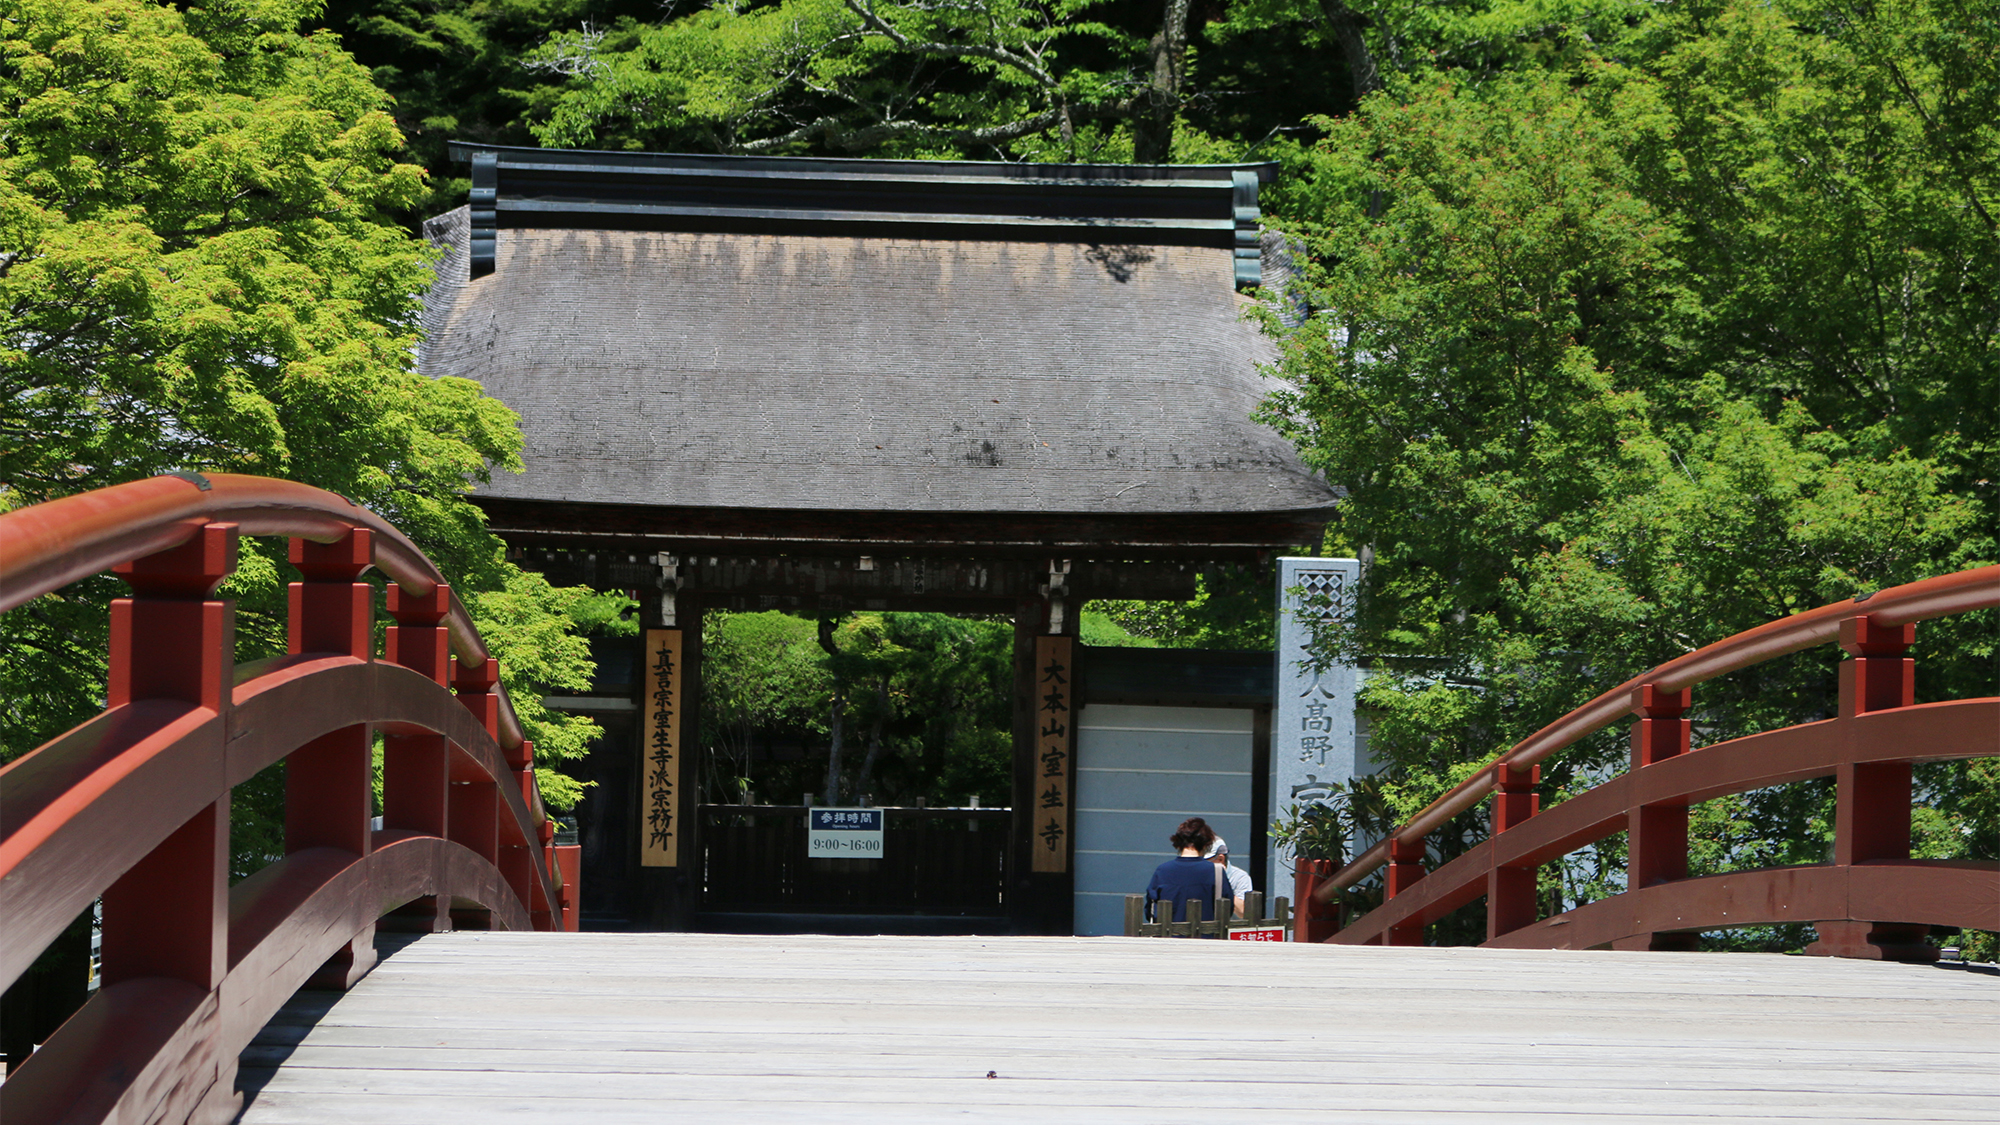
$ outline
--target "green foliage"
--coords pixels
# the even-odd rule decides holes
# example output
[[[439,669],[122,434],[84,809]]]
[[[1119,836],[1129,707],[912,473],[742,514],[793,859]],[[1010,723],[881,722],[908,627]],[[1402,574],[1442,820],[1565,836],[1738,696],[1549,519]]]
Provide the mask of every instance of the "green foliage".
[[[1347,847],[1349,841],[1380,839],[1399,824],[1402,814],[1382,775],[1356,777],[1346,784],[1331,782],[1329,796],[1306,806],[1290,805],[1276,819],[1269,833],[1272,840],[1295,858],[1331,862],[1337,867],[1352,859]]]
[[[797,152],[1109,162],[1240,158],[1245,144],[1295,122],[1301,110],[1342,106],[1337,79],[1310,42],[1271,25],[1217,26],[1209,44],[1174,50],[1161,44],[1196,37],[1185,7],[1078,0],[1041,4],[1004,0],[938,5],[892,0],[777,0],[771,3],[711,7],[645,23],[563,29],[525,59],[529,66],[569,76],[568,85],[535,114],[534,134],[546,145],[740,152]],[[1180,61],[1163,69],[1156,47]],[[1164,129],[1147,123],[1164,114]]]
[[[1098,647],[1128,647],[1151,648],[1161,647],[1158,640],[1129,632],[1119,621],[1107,613],[1086,609],[1079,617],[1078,638],[1083,645]],[[1147,605],[1151,603],[1135,603],[1139,605]]]
[[[1192,648],[1234,650],[1270,650],[1275,643],[1275,581],[1264,567],[1214,568],[1197,575],[1196,597],[1185,603],[1150,601],[1101,601],[1089,603],[1084,618],[1086,630],[1094,615],[1102,614],[1111,624],[1140,641],[1140,647]]]
[[[541,700],[551,689],[588,690],[595,667],[586,636],[578,634],[579,623],[631,634],[637,627],[623,622],[619,610],[634,603],[621,593],[597,593],[581,587],[553,587],[539,574],[509,567],[500,589],[481,593],[470,608],[475,623],[493,655],[500,661],[502,680],[525,733],[534,742],[538,785],[545,805],[554,810],[570,810],[583,795],[585,786],[555,766],[582,758],[602,730],[589,718],[549,710]]]
[[[702,779],[704,800],[724,802],[744,801],[755,787],[789,800],[776,778],[755,779],[752,761],[759,742],[767,746],[776,738],[803,741],[824,733],[831,678],[824,665],[813,622],[781,613],[717,613],[703,616],[701,734],[705,771]]]
[[[598,35],[597,29],[626,25],[657,13],[662,5],[649,0],[327,0],[321,20],[393,98],[392,115],[407,140],[410,157],[431,173],[425,192],[406,212],[419,220],[462,204],[470,184],[463,167],[451,165],[445,147],[453,139],[495,144],[532,145],[528,116],[548,104],[568,77],[561,68],[536,69],[526,65],[528,54],[559,31]]]
[[[841,784],[849,797],[859,796],[863,780],[878,803],[961,803],[976,793],[983,803],[1005,803],[1011,791],[1011,690],[1012,630],[1009,623],[922,613],[857,613],[827,622],[831,654],[820,644],[820,622],[772,612],[704,615],[701,739],[708,765],[702,781],[706,801],[736,801],[749,794],[789,801],[805,791],[821,795],[837,687],[847,742]],[[776,744],[801,748],[799,760],[779,760],[767,752]],[[870,743],[877,747],[873,767],[865,763]]]
[[[631,147],[760,152],[819,142],[841,151],[878,151],[928,155],[973,145],[1001,143],[1058,127],[1066,115],[1075,124],[1129,113],[1121,92],[1102,74],[1081,70],[1055,71],[1058,40],[1068,34],[1117,39],[1116,33],[1087,17],[1102,0],[1072,0],[1049,7],[1002,0],[948,6],[844,0],[781,0],[769,5],[709,8],[658,24],[625,29],[615,43],[588,31],[565,31],[529,57],[533,63],[574,68],[574,81],[535,130],[542,143],[560,147],[603,147],[614,138]]]
[[[1374,659],[1364,701],[1378,716],[1370,746],[1419,806],[1448,787],[1457,767],[1484,759],[1644,668],[1766,620],[1873,589],[1993,561],[2000,240],[1990,216],[2000,196],[1990,94],[2000,83],[1992,26],[1928,0],[1838,10],[1781,2],[1584,10],[1509,3],[1374,8],[1376,41],[1400,56],[1383,92],[1325,129],[1275,202],[1307,250],[1306,323],[1290,331],[1272,321],[1288,386],[1266,413],[1347,496],[1334,533],[1371,560],[1355,625],[1325,643]],[[1812,854],[1824,845],[1824,792],[1796,785],[1715,803],[1698,813],[1697,864],[1718,870]],[[1695,720],[1707,741],[1831,714],[1836,653],[1821,649],[1702,686]],[[1924,627],[1919,692],[1926,698],[1990,692],[1996,626],[1990,613]],[[1579,791],[1621,762],[1623,741],[1606,733],[1544,765],[1547,796]],[[1574,903],[1615,890],[1617,840],[1559,872],[1559,893]],[[1968,767],[1946,767],[1935,801],[1983,790]],[[1941,848],[1956,828],[1924,837]]]
[[[502,144],[1027,160],[1218,162],[1281,148],[1307,113],[1345,111],[1352,103],[1350,82],[1318,11],[1307,5],[1278,19],[1238,18],[1235,8],[1190,10],[1160,1],[1070,0],[1052,6],[993,0],[969,5],[793,0],[687,7],[635,0],[329,0],[322,20],[393,98],[392,115],[431,180],[401,216],[416,220],[462,203],[469,181],[445,154],[450,138]],[[1176,15],[1186,23],[1179,67],[1158,68],[1153,44]]]
[[[395,158],[401,143],[383,93],[328,33],[297,30],[317,9],[309,0],[226,0],[187,9],[141,0],[4,0],[0,8],[0,312],[0,494],[9,508],[172,470],[243,472],[300,480],[345,495],[387,517],[428,552],[478,615],[499,625],[491,643],[509,659],[508,682],[528,733],[550,757],[574,756],[594,727],[538,713],[543,686],[573,682],[579,672],[561,615],[582,604],[582,594],[530,589],[463,495],[494,466],[518,469],[521,440],[513,413],[470,381],[425,378],[412,369],[418,296],[428,281],[428,249],[389,220],[421,195],[423,172]],[[96,577],[0,618],[0,673],[8,715],[0,755],[17,756],[102,706],[105,605],[121,585]],[[224,595],[238,599],[238,659],[284,651],[284,543],[251,540]],[[245,819],[273,815],[248,788],[237,803]],[[572,796],[560,780],[546,779],[553,805]]]

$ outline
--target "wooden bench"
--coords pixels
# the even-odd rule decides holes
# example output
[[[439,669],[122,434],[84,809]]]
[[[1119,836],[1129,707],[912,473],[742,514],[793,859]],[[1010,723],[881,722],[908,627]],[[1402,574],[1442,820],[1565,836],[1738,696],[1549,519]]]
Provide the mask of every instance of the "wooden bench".
[[[1234,917],[1233,904],[1228,898],[1215,899],[1212,920],[1203,920],[1191,909],[1189,919],[1178,922],[1171,920],[1171,900],[1165,900],[1169,917],[1163,920],[1148,920],[1146,916],[1146,895],[1129,893],[1125,898],[1124,935],[1130,937],[1222,937],[1234,940],[1292,940],[1292,915],[1289,898],[1281,896],[1276,898],[1270,916],[1264,917],[1264,893],[1251,891],[1245,897],[1244,917]],[[1250,937],[1251,932],[1265,932],[1279,930],[1277,937]]]

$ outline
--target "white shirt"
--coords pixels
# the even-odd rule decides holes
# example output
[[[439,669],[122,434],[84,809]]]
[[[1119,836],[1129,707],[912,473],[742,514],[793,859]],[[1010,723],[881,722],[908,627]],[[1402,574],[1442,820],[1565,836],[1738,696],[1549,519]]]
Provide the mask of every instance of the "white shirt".
[[[1248,893],[1253,889],[1251,876],[1244,869],[1225,864],[1223,868],[1230,890],[1231,898],[1240,898]]]

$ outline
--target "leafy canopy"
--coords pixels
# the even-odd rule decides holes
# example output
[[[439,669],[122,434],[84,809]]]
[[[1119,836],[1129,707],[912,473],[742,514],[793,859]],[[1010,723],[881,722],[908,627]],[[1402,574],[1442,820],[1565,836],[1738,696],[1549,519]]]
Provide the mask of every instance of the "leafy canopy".
[[[566,633],[565,617],[584,594],[541,589],[509,563],[463,494],[494,467],[520,468],[516,416],[470,381],[426,378],[413,371],[417,300],[429,278],[429,250],[388,218],[422,191],[423,171],[395,159],[401,144],[384,95],[329,33],[298,30],[318,9],[307,0],[221,0],[185,9],[141,0],[0,0],[0,316],[0,503],[9,508],[169,471],[232,471],[296,479],[345,495],[387,517],[430,554],[485,624],[529,733],[553,759],[580,755],[594,729],[588,722],[535,713],[545,685],[568,685],[589,674],[588,657]],[[18,756],[101,706],[105,604],[121,587],[108,577],[80,584],[0,619],[0,674],[8,715],[3,752]],[[239,657],[283,651],[283,584],[292,576],[280,543],[250,543],[227,593],[240,599]],[[558,808],[574,802],[575,785],[545,772],[545,796]]]
[[[852,797],[865,789],[881,803],[959,803],[975,793],[985,802],[1004,802],[1010,787],[1012,629],[1007,623],[924,613],[856,613],[828,622],[832,653],[821,645],[818,622],[777,612],[745,613],[716,612],[703,615],[702,735],[705,801],[738,801],[748,794],[781,801],[826,792],[824,775],[836,708],[847,740],[839,784]]]
[[[2000,200],[1991,93],[2000,87],[1993,28],[1947,0],[1900,0],[1864,8],[1782,1],[1581,8],[1496,2],[1376,9],[1386,88],[1325,130],[1272,194],[1306,259],[1306,282],[1287,296],[1310,314],[1292,329],[1271,318],[1287,386],[1265,412],[1347,496],[1332,534],[1369,560],[1361,617],[1330,645],[1372,657],[1373,751],[1402,772],[1386,795],[1414,809],[1477,763],[1607,688],[1661,661],[1788,612],[1996,559],[1994,407],[2000,406],[2000,238],[1990,217]],[[1820,651],[1701,687],[1695,705],[1705,741],[1832,713],[1832,654]],[[1921,629],[1919,691],[1929,698],[1990,691],[1995,624],[1986,613]],[[1698,814],[1698,825],[1782,825],[1810,851],[1826,831],[1823,792],[1753,796]],[[1973,771],[1956,768],[1928,781],[1927,808],[1960,828],[1961,853],[1994,854],[1994,830]],[[1608,732],[1545,775],[1558,798],[1614,767],[1626,751]],[[1614,890],[1616,864],[1560,873],[1570,900]],[[1697,861],[1721,866],[1755,857],[1729,848],[1698,851]]]

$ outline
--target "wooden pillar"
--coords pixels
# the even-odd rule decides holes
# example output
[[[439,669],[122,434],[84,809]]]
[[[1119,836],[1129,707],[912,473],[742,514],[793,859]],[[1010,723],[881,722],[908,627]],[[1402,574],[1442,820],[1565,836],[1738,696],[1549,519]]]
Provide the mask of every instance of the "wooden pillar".
[[[1844,865],[1909,858],[1912,772],[1908,761],[1839,766],[1834,863]],[[1843,620],[1839,643],[1853,657],[1840,665],[1840,714],[1842,718],[1911,705],[1915,696],[1915,661],[1903,655],[1914,640],[1914,625],[1886,628],[1874,625],[1868,618]]]
[[[528,844],[509,844],[500,846],[498,867],[507,883],[528,913],[535,929],[547,929],[549,910],[536,874],[537,861],[541,854],[541,831],[549,826],[544,820],[534,827],[535,837]],[[502,783],[514,789],[531,812],[537,807],[538,795],[533,766],[533,742],[525,740],[510,757],[511,777]],[[496,815],[504,815],[505,803],[496,801]]]
[[[567,932],[577,932],[580,928],[580,887],[582,862],[580,845],[556,845],[551,848],[557,870],[560,876],[559,907],[561,914],[561,929]]]
[[[448,837],[497,867],[500,861],[498,834],[500,799],[496,781],[486,776],[453,779],[449,788],[447,817]],[[499,661],[490,657],[479,665],[470,668],[453,659],[450,680],[460,703],[476,717],[489,736],[498,737],[498,698],[492,690],[499,681]],[[453,908],[449,914],[454,929],[491,929],[490,912],[475,908]]]
[[[443,734],[386,734],[383,758],[383,829],[407,831],[448,839],[450,748]],[[440,584],[424,597],[413,596],[394,584],[386,592],[386,609],[396,624],[387,628],[383,661],[407,667],[443,686],[450,679],[449,630],[443,623],[450,609],[450,587]],[[391,911],[377,924],[381,929],[404,932],[443,932],[451,929],[450,895],[424,895]]]
[[[1043,635],[1036,638],[1034,652],[1034,699],[1036,732],[1032,812],[1031,870],[1036,873],[1062,875],[1071,872],[1073,852],[1073,801],[1075,726],[1075,669],[1073,637]]]
[[[1836,770],[1835,865],[1846,866],[1908,858],[1911,840],[1912,766],[1906,762],[1842,764]],[[1882,626],[1863,616],[1840,622],[1840,645],[1852,658],[1840,664],[1839,714],[1842,720],[1915,703],[1915,661],[1904,654],[1914,641],[1914,624]],[[1927,927],[1879,920],[1850,918],[1816,920],[1818,939],[1805,952],[1816,955],[1918,962],[1935,961],[1938,951],[1926,941]]]
[[[631,924],[643,917],[638,896],[640,799],[640,756],[643,634],[610,642],[629,648],[631,710],[597,716],[605,731],[585,759],[586,779],[593,783],[573,813],[580,868],[590,870],[589,882],[572,889],[577,916],[587,907],[594,913],[616,916]]]
[[[213,994],[228,970],[229,792],[219,722],[217,743],[186,783],[197,792],[219,793],[108,888],[102,898],[101,983],[107,989],[144,977],[170,978]],[[132,587],[133,597],[114,600],[111,607],[107,708],[154,700],[186,704],[227,716],[233,679],[234,603],[210,599],[214,588],[236,567],[237,525],[216,523],[203,526],[186,544],[113,568]],[[202,1028],[183,1041],[188,1051],[212,1060],[215,1069],[208,1083],[191,1076],[187,1090],[207,1089],[199,1116],[226,1118],[233,1114],[236,1058],[219,1050],[221,1010],[210,1002]],[[196,1112],[192,1105],[179,1105],[181,1113]]]
[[[1014,929],[1019,933],[1064,936],[1074,931],[1073,811],[1076,700],[1075,641],[1078,602],[1058,585],[1055,593],[1017,601],[1015,614],[1014,691],[1014,767],[1011,918]]]
[[[683,931],[692,928],[698,907],[699,846],[694,829],[699,805],[697,755],[701,613],[696,598],[683,593],[674,599],[672,624],[655,624],[644,630],[639,707],[638,802],[637,826],[641,923],[657,931]]]
[[[1685,802],[1636,806],[1628,812],[1628,892],[1637,892],[1646,887],[1684,879],[1687,875],[1687,837],[1688,811]],[[1684,753],[1689,749],[1691,724],[1684,716],[1689,703],[1689,691],[1664,692],[1651,685],[1643,685],[1633,690],[1632,707],[1636,720],[1631,733],[1631,770],[1635,773],[1650,765]],[[1698,934],[1644,932],[1613,942],[1613,948],[1631,950],[1693,950]]]
[[[1407,890],[1426,875],[1422,861],[1425,853],[1425,843],[1421,837],[1409,842],[1392,836],[1390,843],[1390,859],[1385,876],[1385,902]],[[1424,943],[1424,923],[1415,920],[1390,927],[1384,936],[1384,945],[1417,946]]]
[[[1334,874],[1335,866],[1331,860],[1294,859],[1294,900],[1297,904],[1294,919],[1293,940],[1300,942],[1325,942],[1340,930],[1342,923],[1342,908],[1339,902],[1319,903],[1313,898],[1318,887]]]
[[[1248,851],[1249,871],[1258,879],[1264,879],[1270,868],[1270,842],[1272,783],[1272,707],[1263,703],[1252,710],[1251,759],[1251,837]],[[1279,887],[1273,886],[1267,889],[1274,896]]]
[[[1538,866],[1495,866],[1489,871],[1487,899],[1487,941],[1536,922],[1539,915],[1536,893]],[[1503,763],[1496,771],[1491,819],[1493,838],[1497,841],[1501,834],[1524,823],[1539,812],[1539,795],[1534,791],[1539,779],[1539,766],[1530,766],[1524,770],[1510,768]]]
[[[327,733],[292,752],[286,759],[285,848],[287,855],[311,848],[332,848],[360,858],[371,848],[372,782],[372,731],[368,724],[356,724]],[[372,531],[359,527],[333,543],[323,544],[293,537],[289,545],[289,559],[305,580],[288,586],[288,652],[292,654],[336,654],[371,660],[373,652],[373,587],[358,578],[372,566]],[[309,980],[310,987],[345,991],[375,965],[372,924],[330,957]]]
[[[1012,776],[1008,907],[1012,929],[1019,934],[1040,934],[1046,932],[1037,895],[1038,882],[1031,872],[1033,776],[1034,749],[1037,731],[1031,694],[1034,640],[1046,615],[1046,606],[1040,599],[1022,598],[1015,603],[1012,690],[1013,765]]]

